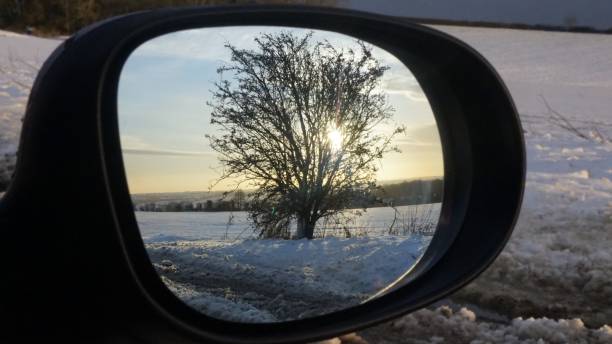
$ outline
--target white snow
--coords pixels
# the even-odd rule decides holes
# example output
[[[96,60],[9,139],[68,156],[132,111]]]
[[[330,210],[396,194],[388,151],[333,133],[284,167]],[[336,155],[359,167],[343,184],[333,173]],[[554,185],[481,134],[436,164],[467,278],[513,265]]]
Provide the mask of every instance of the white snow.
[[[528,344],[535,344],[596,343],[602,344],[612,342],[612,328],[608,326],[603,326],[597,329],[588,329],[580,319],[565,320],[567,319],[554,320],[546,318],[530,318],[524,319],[520,317],[513,319],[509,324],[503,324],[488,322],[478,322],[476,314],[465,307],[455,312],[445,305],[434,310],[424,309],[403,317],[383,326],[382,330],[390,334],[387,340],[378,340],[377,343],[395,343],[397,338],[402,338],[405,343],[462,343],[483,344],[487,343]]]
[[[233,212],[145,212],[137,211],[136,216],[143,240],[147,243],[182,240],[233,240],[253,238],[256,236],[251,227],[247,217],[247,213],[239,211]],[[394,218],[395,209],[388,207],[377,207],[367,209],[367,211],[360,210],[362,216],[353,216],[353,220],[350,224],[350,231],[353,236],[379,236],[387,234]],[[435,225],[439,216],[440,208],[440,203],[396,207],[397,218],[393,228],[401,230],[413,227],[425,227],[431,224]],[[320,226],[333,229],[327,229],[322,234],[329,236],[337,236],[344,233],[339,227],[331,223],[322,222]],[[350,216],[355,210],[348,210],[344,213]]]
[[[157,269],[172,286],[180,290],[179,297],[191,306],[211,314],[227,315],[220,308],[250,307],[253,311],[249,316],[241,315],[245,321],[260,322],[294,319],[327,312],[331,309],[345,308],[369,298],[398,278],[417,261],[429,244],[430,237],[413,235],[409,236],[389,236],[290,240],[258,239],[231,241],[208,240],[200,241],[177,241],[150,243],[146,247]],[[301,308],[292,303],[296,297],[300,303],[308,299],[329,300],[324,307],[311,307]],[[201,295],[215,295],[214,305],[207,303]],[[267,316],[260,318],[256,316],[272,313],[283,315],[271,318]],[[231,290],[231,296],[226,294]]]
[[[350,295],[374,293],[386,286],[412,266],[429,243],[429,237],[415,236],[388,236],[353,238],[337,238],[290,240],[254,239],[235,242],[207,241],[159,243],[149,245],[149,251],[163,251],[167,256],[170,251],[178,259],[174,264],[186,264],[196,266],[204,264],[217,266],[238,272],[254,268],[259,269],[258,273],[269,273],[272,279],[279,278],[278,273],[282,270],[286,275],[287,283],[295,283],[299,285],[310,285],[317,290],[332,290],[339,294],[345,293]]]
[[[469,308],[455,311],[445,308],[421,310],[381,327],[364,331],[363,336],[374,333],[378,342],[399,340],[418,343],[463,342],[482,343],[489,342],[556,343],[565,342],[588,343],[608,343],[612,340],[612,208],[612,35],[545,32],[501,29],[438,27],[475,47],[493,64],[507,84],[520,112],[527,142],[528,171],[525,199],[518,225],[506,249],[491,267],[474,282],[452,297],[455,301],[471,303],[495,311],[515,320],[499,323],[482,319]],[[34,74],[30,64],[38,65],[59,42],[3,32],[0,32],[0,65],[4,68],[0,78],[0,153],[11,154],[15,151],[28,89]],[[257,295],[247,304],[230,294],[219,299],[219,290],[198,290],[186,281],[167,280],[170,288],[185,298],[190,297],[196,306],[224,317],[244,315],[244,321],[275,319],[273,312],[253,305],[257,304]],[[177,250],[187,250],[194,254],[208,254],[218,263],[224,253],[233,254],[233,245],[265,245],[248,241],[207,246],[205,242],[171,245],[157,240],[150,241],[153,254],[169,251],[165,258],[176,259],[158,267],[171,276],[173,269],[181,270],[181,259],[196,259],[196,256],[176,255]],[[248,271],[248,262],[258,257],[235,255],[227,258],[236,264],[232,268]],[[562,128],[566,123],[554,115],[554,111],[562,115],[577,132]],[[253,254],[254,247],[241,251]],[[301,276],[306,282],[308,273]]]
[[[588,326],[597,327],[612,323],[612,181],[612,35],[561,33],[500,29],[441,27],[439,28],[468,42],[486,57],[499,72],[507,84],[519,111],[525,131],[528,164],[525,197],[519,222],[511,239],[501,256],[480,278],[457,294],[458,298],[514,316],[526,314],[542,317],[567,318],[581,318]],[[555,112],[565,118],[582,136],[563,128],[561,119],[555,119]]]
[[[326,237],[310,240],[258,240],[249,223],[246,212],[136,212],[138,223],[149,254],[164,281],[177,290],[177,295],[189,305],[210,315],[251,322],[269,322],[307,317],[354,305],[371,297],[396,280],[415,264],[428,247],[431,236],[413,233],[409,235],[387,235],[396,211],[398,215],[394,225],[401,227],[406,223],[430,221],[438,222],[440,203],[412,206],[370,208],[350,224],[352,237],[348,238],[343,230],[325,230]],[[304,300],[309,298],[328,301],[322,304],[305,307]],[[249,307],[242,315],[230,315],[231,311],[241,310]]]
[[[272,322],[278,320],[270,312],[258,309],[249,304],[238,301],[232,302],[226,298],[213,295],[209,293],[197,290],[197,287],[186,283],[178,283],[162,275],[162,279],[166,286],[178,297],[193,308],[203,313],[213,317],[240,322]]]

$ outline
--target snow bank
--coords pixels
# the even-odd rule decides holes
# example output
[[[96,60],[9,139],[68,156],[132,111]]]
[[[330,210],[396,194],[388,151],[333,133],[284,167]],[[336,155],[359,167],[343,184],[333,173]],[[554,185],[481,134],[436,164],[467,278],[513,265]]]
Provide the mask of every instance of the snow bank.
[[[429,244],[430,237],[413,235],[408,237],[395,236],[350,238],[331,238],[308,240],[246,240],[234,242],[220,241],[184,241],[146,244],[149,254],[159,272],[184,301],[196,309],[205,310],[207,314],[225,316],[227,311],[252,307],[255,311],[249,313],[248,320],[261,322],[301,318],[346,307],[363,301],[391,283],[408,270],[424,252]],[[215,296],[210,301],[204,299],[209,295]],[[220,309],[220,304],[227,304],[225,308]]]
[[[148,244],[147,249],[152,258],[162,256],[166,259],[173,256],[172,262],[179,267],[187,265],[197,267],[205,265],[234,271],[238,274],[257,268],[259,274],[268,273],[273,279],[280,278],[288,280],[282,283],[293,283],[297,285],[307,285],[318,290],[331,290],[338,294],[372,294],[385,287],[404,273],[417,261],[429,244],[430,237],[414,235],[407,237],[394,236],[361,238],[336,238],[291,240],[257,239],[240,241],[234,243],[219,241],[186,241]],[[283,272],[283,276],[274,275]]]
[[[528,169],[526,190],[522,212],[514,233],[505,250],[489,269],[476,281],[459,292],[458,296],[462,299],[504,312],[511,316],[527,315],[560,318],[581,318],[587,325],[597,327],[612,323],[612,173],[612,144],[579,137],[542,119],[531,118],[527,128]],[[612,131],[603,126],[599,130],[612,138]]]
[[[399,341],[407,343],[470,343],[474,344],[495,343],[505,343],[538,344],[549,343],[553,344],[578,343],[599,343],[603,344],[612,342],[612,327],[604,326],[598,329],[588,329],[580,319],[565,320],[567,319],[554,320],[546,318],[517,318],[506,324],[502,324],[487,322],[479,322],[475,313],[467,308],[462,308],[455,312],[445,305],[433,310],[426,309],[415,312],[374,329],[363,331],[362,336],[368,340],[376,331],[385,332],[382,336],[385,340],[378,340],[382,335],[377,335],[377,343],[394,343]]]

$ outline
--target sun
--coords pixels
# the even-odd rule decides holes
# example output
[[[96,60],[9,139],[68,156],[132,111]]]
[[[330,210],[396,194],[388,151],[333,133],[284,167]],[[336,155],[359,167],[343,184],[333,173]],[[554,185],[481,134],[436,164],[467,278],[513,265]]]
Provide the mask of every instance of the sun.
[[[330,144],[331,149],[335,152],[340,150],[342,148],[343,140],[342,133],[339,129],[335,128],[332,128],[328,133],[328,137]]]

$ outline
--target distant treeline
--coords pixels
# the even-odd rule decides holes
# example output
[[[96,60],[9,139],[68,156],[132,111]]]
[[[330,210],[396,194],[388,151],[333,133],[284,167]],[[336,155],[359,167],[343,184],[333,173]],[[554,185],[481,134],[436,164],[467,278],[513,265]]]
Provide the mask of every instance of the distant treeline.
[[[21,32],[30,31],[35,34],[44,35],[72,34],[81,28],[94,22],[114,16],[136,11],[168,7],[176,7],[208,5],[257,4],[293,4],[331,6],[341,5],[346,2],[340,0],[35,0],[0,0],[0,28]],[[597,33],[612,33],[612,27],[606,30],[600,30],[590,27],[576,25],[576,19],[572,17],[566,18],[565,25],[533,25],[517,23],[499,23],[480,21],[470,21],[398,17],[399,20],[435,25],[452,25],[499,28],[527,29],[532,30],[582,32]]]
[[[410,205],[432,203],[438,203],[442,201],[443,191],[443,179],[433,179],[431,180],[418,180],[401,182],[401,183],[383,185],[377,188],[375,192],[364,197],[358,197],[354,203],[345,205],[348,208],[366,208],[388,206],[395,206]],[[137,211],[156,212],[208,212],[231,211],[248,211],[250,206],[248,194],[244,191],[238,190],[222,198],[197,201],[179,201],[161,202],[151,201],[134,205]]]
[[[231,211],[247,211],[249,207],[249,202],[239,202],[234,199],[218,199],[216,200],[208,200],[200,202],[174,201],[166,203],[162,203],[150,202],[138,205],[135,207],[137,211],[158,212],[208,212]]]
[[[376,199],[368,206],[375,206],[394,205],[394,206],[430,203],[438,203],[442,201],[444,184],[442,179],[432,179],[430,180],[421,180],[405,181],[401,183],[382,185],[376,193]]]
[[[111,17],[135,11],[169,7],[211,5],[254,4],[260,3],[299,4],[326,5],[330,6],[335,4],[336,0],[281,0],[271,1],[249,0],[35,0],[0,0],[0,28],[23,32],[30,31],[35,34],[42,35],[72,34],[81,28],[97,21]]]
[[[483,21],[450,20],[442,19],[422,18],[400,17],[396,17],[397,21],[416,22],[423,24],[434,25],[463,26],[468,27],[499,28],[503,28],[523,30],[535,30],[544,31],[565,32],[588,33],[612,34],[612,27],[605,29],[599,29],[588,26],[576,25],[576,19],[572,17],[566,18],[565,25],[528,24],[520,23],[503,23]]]

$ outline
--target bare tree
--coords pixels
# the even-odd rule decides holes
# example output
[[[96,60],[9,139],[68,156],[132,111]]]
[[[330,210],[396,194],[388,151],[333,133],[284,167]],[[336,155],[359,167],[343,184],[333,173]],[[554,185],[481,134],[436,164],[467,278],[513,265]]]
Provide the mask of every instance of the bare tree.
[[[233,192],[233,200],[235,209],[241,210],[245,207],[246,194],[243,190],[239,189]]]
[[[336,48],[327,41],[314,41],[312,33],[299,36],[288,31],[277,34],[263,34],[255,39],[255,50],[241,49],[230,44],[225,44],[231,53],[231,61],[218,69],[222,80],[214,85],[211,123],[219,129],[219,136],[208,136],[212,149],[218,153],[224,171],[220,179],[233,178],[256,188],[251,195],[250,217],[262,237],[289,237],[289,226],[292,220],[297,220],[296,238],[312,238],[317,220],[335,214],[355,202],[355,198],[366,195],[375,185],[376,164],[386,153],[398,149],[391,144],[392,137],[404,131],[403,127],[392,126],[387,132],[378,129],[380,123],[389,123],[394,111],[381,91],[380,82],[384,72],[389,69],[372,56],[372,48],[360,41],[356,41],[356,49]]]

